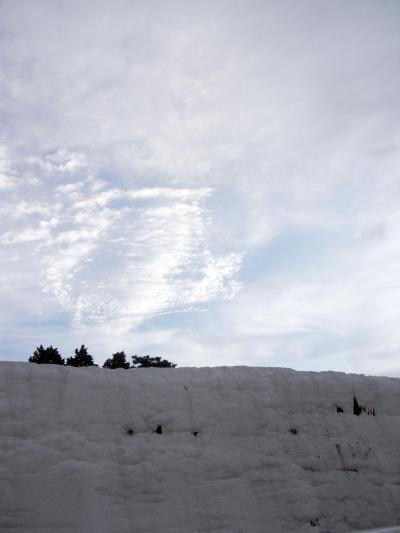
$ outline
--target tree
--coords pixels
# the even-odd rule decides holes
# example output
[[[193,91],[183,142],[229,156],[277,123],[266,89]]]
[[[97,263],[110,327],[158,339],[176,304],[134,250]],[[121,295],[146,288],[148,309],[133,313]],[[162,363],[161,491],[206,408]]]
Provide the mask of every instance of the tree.
[[[144,368],[148,367],[169,368],[174,368],[177,366],[176,364],[164,359],[161,359],[161,357],[152,357],[148,355],[142,356],[134,355],[132,358],[132,364],[131,368]]]
[[[71,366],[78,367],[82,367],[95,366],[92,355],[89,354],[87,349],[85,345],[81,345],[80,349],[76,348],[75,351],[75,356],[71,357],[68,357],[66,361],[66,365]]]
[[[117,352],[112,355],[112,357],[106,360],[103,366],[103,368],[113,369],[122,368],[126,369],[130,368],[130,366],[129,362],[126,362],[126,355],[124,351],[120,351],[122,352]]]
[[[29,357],[29,362],[33,363],[44,364],[55,364],[64,365],[64,360],[58,351],[58,349],[53,347],[52,345],[46,348],[44,348],[42,344],[38,347],[37,347],[33,354],[33,356]]]

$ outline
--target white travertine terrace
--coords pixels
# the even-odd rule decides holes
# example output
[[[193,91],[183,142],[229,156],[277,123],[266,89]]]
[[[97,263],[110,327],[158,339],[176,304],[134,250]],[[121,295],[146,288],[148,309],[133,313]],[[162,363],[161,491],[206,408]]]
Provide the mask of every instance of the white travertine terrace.
[[[3,362],[0,368],[0,532],[16,533],[272,533],[307,532],[334,533],[393,526],[400,523],[400,379],[333,373],[296,372],[288,369],[236,367],[114,370]],[[354,415],[355,399],[360,413]]]

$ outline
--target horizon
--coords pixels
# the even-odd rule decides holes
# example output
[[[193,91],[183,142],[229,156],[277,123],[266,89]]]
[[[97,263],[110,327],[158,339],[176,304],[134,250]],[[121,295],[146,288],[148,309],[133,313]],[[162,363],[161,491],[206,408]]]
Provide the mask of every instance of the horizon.
[[[0,5],[0,266],[1,341],[0,360],[26,361],[39,344],[57,346],[64,358],[84,343],[99,365],[115,351],[163,357],[182,366],[260,366],[400,377],[400,282],[400,130],[400,31],[400,3],[393,1],[337,1],[333,4],[249,1],[128,1],[70,2],[57,5],[50,0],[3,0]]]
[[[101,362],[86,366],[80,366],[68,365],[64,362],[63,364],[51,363],[42,363],[32,362],[25,360],[6,360],[0,360],[0,363],[9,364],[7,363],[47,366],[55,366],[70,369],[74,369],[79,372],[83,369],[89,370],[96,369],[113,372],[116,371],[132,370],[136,371],[149,370],[156,372],[160,370],[212,370],[230,369],[235,370],[245,369],[254,370],[260,369],[274,371],[287,371],[296,373],[337,374],[342,374],[349,377],[356,376],[370,378],[386,378],[392,380],[400,379],[400,377],[381,374],[366,373],[325,370],[309,370],[295,369],[290,367],[240,364],[236,365],[192,366],[187,365],[183,366],[160,367],[152,366],[130,366],[126,368],[119,367],[115,368],[104,367]],[[126,354],[128,363],[131,363],[132,356]],[[168,361],[172,363],[173,361]]]

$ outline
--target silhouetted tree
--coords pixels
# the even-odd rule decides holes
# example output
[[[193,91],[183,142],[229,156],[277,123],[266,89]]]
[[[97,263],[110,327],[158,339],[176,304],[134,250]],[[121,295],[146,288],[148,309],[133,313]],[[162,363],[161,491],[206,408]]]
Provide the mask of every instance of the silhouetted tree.
[[[29,357],[29,362],[33,363],[44,364],[55,364],[64,365],[64,360],[58,351],[58,349],[53,347],[52,345],[46,348],[44,348],[42,344],[38,347],[37,347],[33,354],[33,356]]]
[[[126,369],[130,368],[130,366],[129,362],[126,362],[126,355],[124,351],[120,351],[122,352],[117,352],[112,355],[112,357],[106,360],[103,366],[103,368],[113,369],[122,368]]]
[[[66,365],[71,366],[78,367],[82,367],[95,366],[92,355],[89,354],[87,349],[85,345],[81,345],[80,349],[76,348],[75,351],[75,356],[66,358]]]
[[[177,366],[176,364],[164,359],[161,359],[161,357],[152,357],[148,355],[142,356],[134,355],[132,358],[132,364],[131,368],[159,367],[160,368],[174,368]]]

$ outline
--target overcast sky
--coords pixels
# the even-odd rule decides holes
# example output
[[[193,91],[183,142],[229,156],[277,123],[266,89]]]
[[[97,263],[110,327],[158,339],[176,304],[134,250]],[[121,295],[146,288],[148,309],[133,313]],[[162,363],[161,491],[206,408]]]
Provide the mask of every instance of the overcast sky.
[[[400,4],[399,0],[272,1],[260,0],[164,1],[0,0],[0,359],[26,360],[38,344],[58,346],[65,357],[84,342],[99,364],[114,351],[165,356],[183,366],[247,365],[282,366],[305,370],[331,370],[400,376]]]

